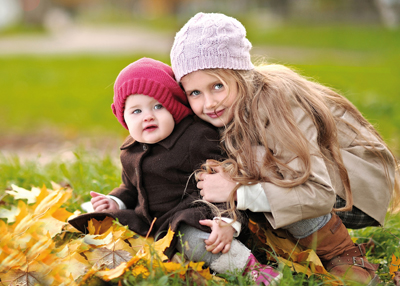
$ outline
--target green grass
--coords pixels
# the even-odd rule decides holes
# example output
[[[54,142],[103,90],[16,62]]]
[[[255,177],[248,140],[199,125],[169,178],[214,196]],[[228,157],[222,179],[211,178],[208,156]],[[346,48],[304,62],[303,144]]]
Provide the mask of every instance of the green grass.
[[[290,47],[288,51],[281,53],[270,61],[289,65],[304,75],[336,89],[351,100],[370,121],[375,125],[396,154],[400,153],[400,71],[400,31],[390,31],[379,27],[343,26],[283,26],[274,28],[258,29],[252,21],[242,19],[247,28],[249,38],[255,47],[269,46],[277,49]],[[114,80],[121,69],[131,62],[143,56],[152,57],[169,63],[168,55],[126,55],[92,56],[88,55],[39,57],[31,56],[0,57],[0,113],[3,117],[0,121],[0,133],[7,134],[14,133],[18,134],[31,133],[38,129],[49,128],[56,129],[67,137],[91,134],[105,134],[111,136],[125,132],[111,113],[110,105],[112,101]]]
[[[274,27],[267,27],[257,28],[258,22],[252,22],[251,17],[241,20],[246,27],[248,37],[254,45],[261,44],[265,44],[281,46],[291,46],[334,49],[361,51],[398,51],[400,44],[400,30],[389,30],[380,26],[350,25],[334,24],[310,25],[299,24],[295,25],[285,25]]]
[[[136,55],[123,57],[92,57],[88,56],[66,57],[16,57],[0,58],[1,96],[0,112],[3,119],[0,123],[0,130],[7,133],[18,133],[31,132],[37,129],[49,126],[58,129],[62,132],[77,133],[96,133],[109,132],[114,133],[122,130],[112,113],[110,108],[113,98],[113,84],[120,70],[140,57]]]
[[[10,188],[12,184],[28,189],[34,186],[40,187],[45,185],[51,189],[51,181],[63,185],[69,185],[74,189],[73,196],[67,206],[69,211],[73,211],[79,209],[81,203],[90,200],[89,192],[92,191],[107,194],[113,189],[121,184],[121,168],[119,162],[107,155],[100,156],[94,152],[90,153],[79,148],[74,154],[73,160],[64,160],[56,159],[44,164],[39,163],[36,159],[22,161],[18,156],[0,156],[0,199],[5,189]]]
[[[9,26],[5,28],[3,27],[0,31],[0,36],[18,35],[25,34],[30,34],[28,35],[37,34],[42,34],[46,32],[44,28],[44,27],[37,26],[33,25],[28,25],[21,23],[17,23],[19,24]]]

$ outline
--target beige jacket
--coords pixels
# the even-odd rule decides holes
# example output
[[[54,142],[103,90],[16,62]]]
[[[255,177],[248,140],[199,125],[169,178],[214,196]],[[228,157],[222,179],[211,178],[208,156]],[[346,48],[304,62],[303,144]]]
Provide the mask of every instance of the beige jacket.
[[[394,159],[389,151],[365,128],[351,115],[342,108],[335,106],[330,109],[335,117],[343,119],[360,130],[361,134],[370,140],[371,144],[365,141],[342,122],[337,122],[339,142],[344,163],[348,172],[355,206],[383,225],[394,185],[395,167]],[[317,131],[310,117],[300,107],[296,102],[292,102],[292,110],[298,125],[311,145],[311,175],[306,183],[292,188],[283,188],[270,183],[261,183],[271,208],[271,212],[264,212],[265,216],[274,228],[280,228],[303,219],[321,216],[331,212],[336,199],[336,194],[345,199],[345,192],[337,170],[321,156],[317,141]],[[301,170],[299,159],[294,154],[287,150],[283,150],[280,145],[274,140],[274,136],[268,136],[268,145],[278,159],[282,160],[295,170]],[[387,161],[390,184],[388,182],[382,162],[367,147],[372,145],[380,152]],[[289,174],[282,173],[284,178],[290,179]],[[262,153],[262,148],[257,148],[257,152]]]

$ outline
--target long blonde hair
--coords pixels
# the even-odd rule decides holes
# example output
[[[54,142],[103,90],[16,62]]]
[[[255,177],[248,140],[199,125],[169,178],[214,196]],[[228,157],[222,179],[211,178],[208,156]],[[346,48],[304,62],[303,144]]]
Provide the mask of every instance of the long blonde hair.
[[[346,206],[334,211],[348,211],[352,209],[353,203],[349,177],[340,152],[336,125],[338,121],[342,121],[361,136],[360,131],[353,126],[339,118],[334,117],[329,107],[334,104],[342,107],[367,129],[383,144],[387,147],[385,143],[374,127],[369,123],[349,100],[327,87],[309,80],[290,69],[281,65],[270,64],[260,66],[250,71],[243,71],[224,69],[211,69],[206,72],[219,78],[225,85],[229,78],[233,78],[237,82],[238,92],[233,107],[233,120],[227,124],[222,132],[221,143],[229,158],[221,164],[234,180],[240,182],[230,195],[230,209],[234,210],[233,194],[240,185],[253,184],[260,182],[270,182],[281,187],[294,187],[305,183],[309,178],[311,171],[311,163],[310,144],[297,125],[291,109],[291,101],[295,101],[310,117],[313,121],[318,133],[317,142],[322,156],[338,169],[345,191]],[[289,150],[297,156],[302,164],[302,172],[295,171],[284,162],[275,157],[267,143],[268,136],[272,136],[283,150]],[[261,161],[262,167],[259,167],[260,160],[253,150],[253,145],[260,145],[265,147],[265,154]],[[373,150],[382,160],[388,182],[390,184],[387,160],[371,145]],[[393,187],[398,195],[400,191],[398,178]],[[290,173],[290,179],[283,179],[282,171]],[[266,129],[267,125],[271,131],[267,134]]]

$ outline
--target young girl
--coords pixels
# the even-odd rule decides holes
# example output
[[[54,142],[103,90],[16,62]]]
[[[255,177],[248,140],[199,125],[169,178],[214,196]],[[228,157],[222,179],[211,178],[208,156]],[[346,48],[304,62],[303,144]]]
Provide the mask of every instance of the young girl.
[[[185,91],[192,109],[198,117],[222,129],[222,144],[230,159],[220,164],[208,162],[214,173],[200,173],[198,185],[204,200],[211,202],[231,202],[231,207],[241,210],[248,210],[250,217],[261,221],[265,227],[268,223],[274,228],[287,229],[300,245],[315,249],[326,269],[333,274],[355,282],[375,284],[379,279],[375,272],[377,267],[366,260],[364,247],[353,243],[345,226],[356,228],[383,224],[394,186],[398,189],[398,183],[395,179],[395,158],[374,128],[349,101],[329,88],[308,80],[282,65],[266,65],[254,67],[250,59],[251,44],[246,38],[245,28],[236,19],[220,14],[199,13],[189,20],[177,34],[171,52],[171,62],[176,78]]]
[[[101,220],[108,216],[118,219],[121,224],[125,225],[138,234],[144,236],[148,234],[158,239],[165,235],[169,227],[177,234],[181,232],[184,245],[188,244],[191,249],[183,249],[176,235],[166,253],[170,257],[176,252],[175,247],[182,252],[189,253],[199,261],[203,261],[215,271],[221,273],[237,269],[245,273],[256,275],[256,281],[267,285],[280,274],[267,265],[260,268],[256,259],[245,246],[232,237],[240,232],[241,224],[225,217],[219,220],[213,219],[212,211],[207,204],[195,204],[199,199],[196,183],[191,174],[210,156],[218,160],[222,159],[218,131],[211,125],[199,120],[194,120],[185,95],[175,79],[171,67],[154,59],[142,58],[123,69],[117,77],[114,87],[114,102],[111,109],[123,127],[129,130],[130,134],[121,147],[122,179],[123,183],[107,196],[91,192],[94,212],[82,215],[68,222],[85,233],[88,220],[94,218]],[[207,248],[212,254],[206,251],[205,239],[214,246]]]

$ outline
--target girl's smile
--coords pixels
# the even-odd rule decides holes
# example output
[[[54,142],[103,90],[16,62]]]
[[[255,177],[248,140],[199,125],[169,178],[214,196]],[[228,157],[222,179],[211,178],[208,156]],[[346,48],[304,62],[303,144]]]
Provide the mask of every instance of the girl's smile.
[[[224,109],[210,113],[206,113],[206,115],[214,119],[222,116],[225,110],[226,109]]]
[[[190,105],[193,111],[198,117],[207,122],[208,122],[217,127],[221,127],[226,125],[233,119],[233,115],[231,111],[231,108],[237,95],[237,86],[233,79],[228,80],[225,84],[217,77],[208,73],[204,70],[199,70],[184,76],[181,80],[181,83],[186,93]]]

